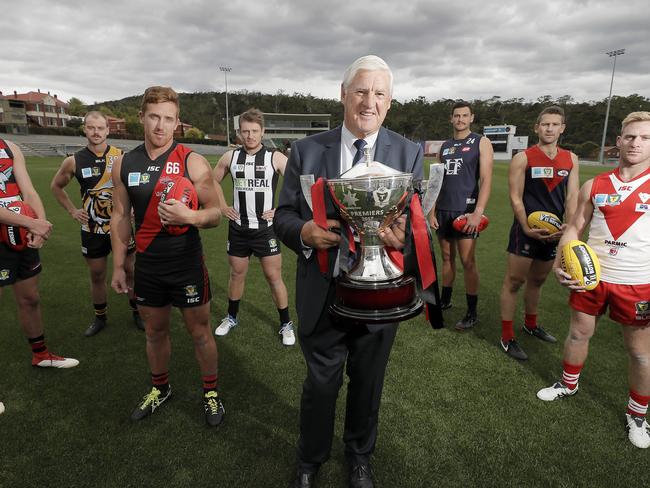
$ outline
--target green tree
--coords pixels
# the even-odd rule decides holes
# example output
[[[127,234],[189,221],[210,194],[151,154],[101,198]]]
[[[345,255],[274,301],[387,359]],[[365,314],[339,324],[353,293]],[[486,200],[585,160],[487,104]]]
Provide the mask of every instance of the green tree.
[[[186,130],[184,135],[186,138],[197,139],[203,139],[205,135],[205,133],[199,129],[195,127],[191,127],[191,128]]]
[[[82,101],[76,97],[72,97],[68,103],[68,114],[76,116],[84,116],[88,109],[86,104]]]
[[[144,136],[144,132],[142,124],[139,119],[137,115],[128,115],[125,117],[125,126],[126,130],[132,137],[141,138]]]
[[[592,141],[585,141],[584,143],[578,144],[574,146],[574,151],[579,157],[589,159],[596,159],[599,153],[600,146],[596,143]]]
[[[73,128],[78,128],[82,127],[83,123],[83,119],[77,118],[72,118],[67,122],[67,126]]]

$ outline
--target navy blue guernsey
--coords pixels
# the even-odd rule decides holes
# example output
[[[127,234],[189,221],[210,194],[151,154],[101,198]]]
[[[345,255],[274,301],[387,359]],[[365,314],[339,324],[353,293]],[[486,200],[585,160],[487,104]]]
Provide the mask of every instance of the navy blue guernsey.
[[[479,190],[478,182],[480,174],[480,145],[481,135],[471,132],[466,138],[458,140],[450,139],[444,142],[440,149],[440,158],[445,167],[443,183],[436,205],[437,210],[472,212],[475,208]]]
[[[120,178],[126,189],[134,211],[135,221],[137,254],[138,258],[144,257],[173,259],[202,252],[201,243],[198,229],[191,225],[185,233],[179,235],[170,235],[161,225],[157,207],[160,198],[160,194],[164,186],[160,180],[162,175],[172,174],[176,175],[175,167],[179,174],[188,178],[187,161],[191,151],[185,147],[174,142],[169,150],[154,160],[149,159],[144,143],[124,155],[121,167]],[[172,167],[172,171],[165,170]]]

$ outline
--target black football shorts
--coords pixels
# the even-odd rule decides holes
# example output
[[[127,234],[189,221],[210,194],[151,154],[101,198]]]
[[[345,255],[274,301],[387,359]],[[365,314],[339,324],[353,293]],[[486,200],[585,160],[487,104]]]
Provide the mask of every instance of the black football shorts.
[[[275,234],[272,226],[260,229],[247,229],[240,226],[230,220],[227,244],[227,254],[236,257],[250,257],[252,254],[259,258],[276,255],[281,253],[280,243]]]
[[[145,253],[136,253],[134,289],[135,287],[136,304],[151,307],[162,307],[170,305],[180,308],[189,308],[203,305],[211,301],[211,291],[208,273],[202,252],[189,255],[182,255],[173,259],[162,259],[149,256]]]
[[[81,233],[81,250],[84,257],[91,259],[102,258],[108,256],[112,250],[110,236],[109,234],[99,234],[87,232],[82,230]],[[132,254],[135,250],[135,241],[133,235],[132,235],[128,245],[127,254]]]
[[[42,269],[39,253],[37,249],[27,248],[21,251],[16,251],[11,249],[4,244],[0,243],[0,287],[12,285],[18,281],[26,280],[40,273]]]

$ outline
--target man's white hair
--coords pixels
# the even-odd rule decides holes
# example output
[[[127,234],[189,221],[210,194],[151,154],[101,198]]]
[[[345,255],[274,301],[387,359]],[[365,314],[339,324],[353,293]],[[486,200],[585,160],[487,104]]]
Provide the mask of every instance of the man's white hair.
[[[351,64],[348,67],[344,73],[342,85],[344,90],[347,90],[350,83],[359,70],[369,70],[373,71],[378,70],[382,70],[387,72],[389,76],[389,87],[391,96],[392,96],[393,86],[393,76],[392,71],[386,62],[381,58],[375,55],[367,55],[357,59]]]

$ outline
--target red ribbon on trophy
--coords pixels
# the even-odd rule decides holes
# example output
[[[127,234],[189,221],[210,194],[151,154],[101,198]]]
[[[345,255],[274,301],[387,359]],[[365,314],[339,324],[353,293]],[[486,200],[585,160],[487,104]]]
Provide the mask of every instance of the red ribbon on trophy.
[[[320,177],[311,188],[313,220],[319,227],[328,231],[327,218],[325,204],[325,181],[323,177]],[[325,275],[327,274],[329,266],[328,265],[328,253],[327,249],[317,249],[317,256],[320,272]]]

